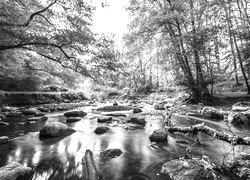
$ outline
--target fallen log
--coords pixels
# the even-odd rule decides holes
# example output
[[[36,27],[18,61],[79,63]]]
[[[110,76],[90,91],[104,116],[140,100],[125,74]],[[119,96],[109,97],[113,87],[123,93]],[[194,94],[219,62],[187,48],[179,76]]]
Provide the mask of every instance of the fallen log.
[[[101,176],[95,164],[93,159],[93,155],[91,151],[90,150],[86,150],[85,156],[84,156],[82,160],[83,170],[84,177],[82,178],[85,180],[100,180],[101,178]]]
[[[172,125],[174,126],[167,126],[165,127],[168,132],[173,133],[177,132],[184,133],[189,133],[196,134],[199,132],[201,132],[208,135],[212,137],[229,143],[233,145],[250,145],[250,137],[242,137],[225,133],[226,132],[221,132],[207,126],[203,123],[188,127],[180,126]]]

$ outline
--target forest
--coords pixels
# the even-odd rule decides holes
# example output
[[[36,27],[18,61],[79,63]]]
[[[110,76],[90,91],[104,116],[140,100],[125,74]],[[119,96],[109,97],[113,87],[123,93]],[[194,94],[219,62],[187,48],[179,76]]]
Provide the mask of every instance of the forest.
[[[120,1],[111,0],[0,0],[0,7],[0,180],[183,180],[187,179],[244,180],[250,179],[250,94],[250,2],[246,0],[127,0]]]

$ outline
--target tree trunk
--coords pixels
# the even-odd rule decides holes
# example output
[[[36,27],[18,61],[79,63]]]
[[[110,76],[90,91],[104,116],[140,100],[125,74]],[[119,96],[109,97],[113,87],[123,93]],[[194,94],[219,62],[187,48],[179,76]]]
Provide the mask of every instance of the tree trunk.
[[[250,94],[250,89],[248,81],[244,68],[243,63],[239,49],[237,43],[235,35],[233,36],[235,45],[237,51],[239,62],[241,68],[242,74],[244,78],[244,80],[246,84],[247,90],[247,94]]]

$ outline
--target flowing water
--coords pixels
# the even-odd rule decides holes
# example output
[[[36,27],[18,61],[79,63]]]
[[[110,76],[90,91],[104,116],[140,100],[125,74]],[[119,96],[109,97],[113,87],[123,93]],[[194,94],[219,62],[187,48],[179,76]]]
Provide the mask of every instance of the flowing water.
[[[45,122],[30,124],[24,124],[12,123],[7,127],[0,127],[0,136],[5,135],[16,138],[12,142],[0,146],[0,167],[15,160],[25,166],[32,167],[35,172],[33,180],[61,180],[66,179],[70,180],[81,179],[83,175],[81,162],[87,148],[92,151],[94,155],[94,160],[99,168],[104,180],[121,180],[130,179],[134,176],[160,180],[163,179],[169,179],[168,176],[160,173],[161,166],[164,162],[184,156],[188,146],[193,156],[207,155],[211,161],[217,164],[221,164],[223,160],[225,153],[235,151],[239,148],[233,149],[229,144],[218,140],[214,140],[210,137],[203,135],[198,135],[202,142],[197,144],[194,137],[180,134],[176,135],[169,135],[168,142],[164,143],[151,143],[148,137],[154,130],[162,126],[160,116],[146,115],[146,119],[147,123],[145,127],[136,127],[130,128],[125,124],[115,123],[110,123],[104,124],[110,127],[111,131],[102,135],[97,135],[93,132],[96,127],[104,125],[97,123],[96,117],[100,115],[90,111],[91,107],[82,109],[88,112],[88,115],[78,122],[74,123],[66,123],[75,129],[76,133],[63,138],[57,138],[42,140],[39,139],[39,131],[43,126]],[[109,159],[101,159],[100,152],[113,148],[118,148],[122,150],[123,154],[117,158]],[[187,125],[193,125],[201,122],[189,119],[182,117],[174,117],[173,121],[178,124]],[[224,122],[213,122],[207,121],[206,124],[218,130],[229,130]],[[48,113],[49,121],[56,121],[65,122],[65,118],[62,113]],[[240,134],[241,130],[233,128],[233,131]],[[250,135],[249,131],[245,130],[246,135]],[[132,114],[128,110],[127,115]]]

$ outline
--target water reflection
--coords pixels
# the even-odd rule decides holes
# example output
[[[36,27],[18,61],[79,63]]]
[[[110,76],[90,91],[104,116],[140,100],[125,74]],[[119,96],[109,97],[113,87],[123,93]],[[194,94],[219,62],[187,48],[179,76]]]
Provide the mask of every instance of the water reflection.
[[[102,135],[98,135],[94,134],[94,129],[101,124],[96,123],[95,115],[91,114],[79,122],[68,124],[78,132],[64,138],[59,138],[49,139],[41,141],[38,136],[38,130],[43,126],[40,124],[36,124],[36,127],[32,126],[26,127],[20,126],[12,126],[13,131],[24,130],[30,133],[18,138],[11,143],[0,146],[0,166],[4,165],[12,161],[17,161],[24,165],[34,168],[35,172],[33,180],[62,180],[66,179],[75,180],[83,178],[82,170],[82,166],[81,162],[86,150],[89,149],[93,152],[95,161],[101,171],[104,180],[119,179],[129,179],[134,175],[149,177],[154,177],[154,179],[168,179],[160,173],[161,164],[165,162],[185,155],[187,147],[192,144],[191,153],[198,156],[202,153],[209,156],[213,162],[221,163],[223,158],[223,154],[231,151],[230,145],[221,141],[215,140],[205,135],[199,135],[202,140],[201,144],[195,143],[194,138],[183,134],[170,135],[167,143],[152,143],[147,139],[150,133],[161,126],[159,117],[146,116],[148,124],[143,128],[131,130],[127,130],[122,126],[118,126],[110,127],[111,131]],[[99,155],[101,151],[113,148],[119,148],[124,152],[120,157],[109,160],[100,158]],[[48,121],[58,121],[65,122],[64,115],[53,114]],[[189,125],[198,123],[194,121],[188,121],[183,118],[176,118],[174,122]],[[219,130],[227,128],[223,123],[211,123],[210,126]],[[0,131],[0,135],[8,133],[5,131]]]

